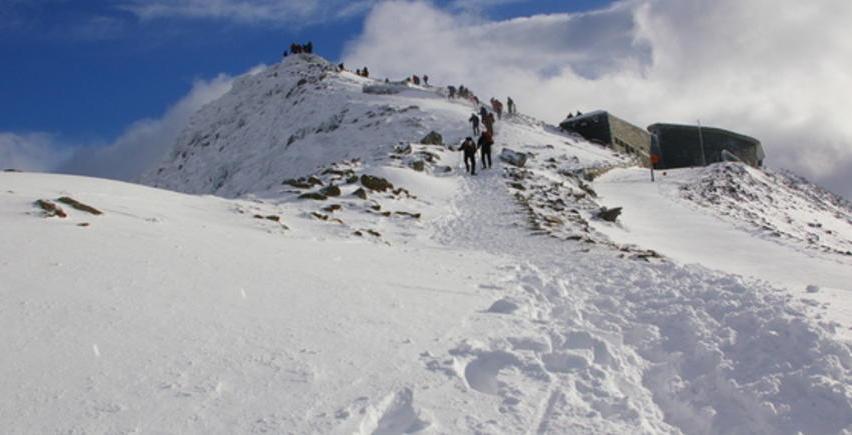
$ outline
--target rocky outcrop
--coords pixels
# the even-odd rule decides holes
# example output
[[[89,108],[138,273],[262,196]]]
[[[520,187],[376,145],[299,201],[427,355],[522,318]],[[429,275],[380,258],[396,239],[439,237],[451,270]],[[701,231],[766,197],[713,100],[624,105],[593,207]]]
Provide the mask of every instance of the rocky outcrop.
[[[44,217],[55,217],[66,218],[67,215],[63,209],[59,206],[48,200],[44,200],[40,199],[35,202],[35,206],[39,207],[43,212]]]
[[[68,197],[60,197],[57,201],[65,204],[77,210],[83,211],[95,215],[100,215],[104,213],[91,206],[82,203],[72,198]]]
[[[610,222],[615,222],[618,217],[622,211],[622,207],[609,208],[603,207],[596,212],[597,217],[603,220]]]
[[[435,131],[431,131],[430,133],[426,135],[423,139],[421,139],[420,143],[428,145],[442,145],[444,144],[442,135]]]
[[[360,181],[363,186],[371,190],[376,191],[384,192],[388,190],[392,190],[394,187],[392,183],[385,179],[380,177],[368,175],[365,174],[360,177]]]
[[[500,160],[514,166],[519,167],[524,167],[527,161],[527,155],[523,153],[518,152],[508,148],[503,148],[499,156]]]

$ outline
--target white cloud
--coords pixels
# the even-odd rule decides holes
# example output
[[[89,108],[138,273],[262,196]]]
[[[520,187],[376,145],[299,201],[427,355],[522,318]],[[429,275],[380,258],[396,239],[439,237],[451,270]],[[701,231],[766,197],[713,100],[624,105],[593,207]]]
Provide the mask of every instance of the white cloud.
[[[513,96],[521,110],[555,123],[569,111],[605,108],[642,126],[658,121],[693,123],[700,118],[704,124],[736,130],[763,140],[770,165],[787,167],[852,198],[852,111],[848,90],[852,88],[852,40],[845,35],[852,18],[852,2],[841,0],[802,2],[798,0],[625,0],[608,9],[591,13],[544,15],[496,22],[453,15],[426,2],[394,1],[378,4],[366,18],[363,34],[348,45],[343,61],[353,65],[366,65],[378,76],[402,77],[415,73],[427,73],[434,83],[466,84],[485,98]]]
[[[61,162],[69,157],[71,151],[57,144],[53,135],[45,133],[28,133],[20,134],[5,132],[0,132],[0,169],[14,169],[30,171],[47,171],[52,169]]]
[[[188,124],[190,117],[204,105],[220,97],[231,88],[233,77],[222,74],[210,80],[197,80],[189,93],[168,109],[162,117],[157,119],[144,119],[136,122],[126,129],[124,133],[111,144],[105,147],[80,148],[68,161],[58,167],[55,171],[84,175],[125,180],[134,180],[161,161],[173,147],[179,133]],[[260,66],[252,69],[249,73],[255,73],[264,67]]]
[[[144,19],[173,18],[198,19],[215,19],[231,21],[243,24],[291,25],[304,25],[324,21],[345,18],[365,12],[377,0],[255,0],[251,1],[241,0],[127,0],[122,3],[121,8],[129,11]]]

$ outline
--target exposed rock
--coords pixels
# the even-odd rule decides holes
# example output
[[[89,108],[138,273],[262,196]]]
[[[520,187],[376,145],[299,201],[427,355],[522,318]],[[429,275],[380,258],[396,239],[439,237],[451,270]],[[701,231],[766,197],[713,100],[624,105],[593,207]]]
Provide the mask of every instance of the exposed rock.
[[[78,223],[77,226],[80,227],[89,227],[91,223],[85,222],[81,223]]]
[[[332,204],[328,206],[321,209],[324,211],[330,213],[342,209],[342,206],[339,204]]]
[[[268,220],[276,222],[280,222],[280,217],[276,215],[269,215],[264,218],[267,220]]]
[[[301,199],[322,200],[326,200],[327,198],[326,196],[320,193],[316,192],[311,192],[307,193],[304,193],[297,198]]]
[[[402,216],[412,217],[410,218],[418,219],[421,217],[421,213],[414,213],[402,211],[398,211],[394,213]]]
[[[516,189],[521,190],[526,190],[526,188],[523,184],[516,182],[510,182],[509,185],[510,186]]]
[[[339,187],[335,185],[331,185],[324,188],[320,189],[319,193],[326,196],[327,197],[336,197],[341,195],[341,191]]]
[[[41,209],[44,213],[44,217],[57,217],[64,218],[68,216],[61,207],[50,201],[40,199],[35,202],[35,205]]]
[[[596,216],[599,218],[609,222],[615,222],[617,218],[622,212],[622,207],[616,207],[611,209],[603,207],[597,212]]]
[[[401,143],[395,148],[395,152],[399,154],[410,154],[413,152],[413,148],[411,144],[409,143]]]
[[[311,188],[316,185],[321,185],[323,184],[321,180],[312,176],[307,179],[303,178],[297,179],[287,179],[282,182],[283,185],[289,185],[296,188],[307,189]]]
[[[99,215],[103,214],[101,211],[90,206],[82,203],[69,197],[60,197],[57,201],[65,204],[70,206],[75,209],[93,214],[94,215]]]
[[[330,216],[316,212],[311,212],[311,216],[312,216],[317,219],[321,220],[326,221],[330,218],[328,217]]]
[[[383,178],[365,174],[361,176],[360,181],[363,186],[368,188],[374,191],[379,191],[383,192],[389,189],[394,189],[394,185],[387,180]]]
[[[420,143],[430,145],[443,145],[443,139],[442,135],[435,131],[433,131],[428,134],[422,139],[421,139]]]
[[[365,200],[367,199],[367,191],[362,188],[358,188],[357,190],[353,192],[353,195],[362,199]]]
[[[421,172],[425,171],[425,162],[422,160],[416,160],[409,163],[409,166],[416,171]]]
[[[527,159],[527,155],[504,147],[499,156],[500,160],[517,167],[524,167],[526,163]]]

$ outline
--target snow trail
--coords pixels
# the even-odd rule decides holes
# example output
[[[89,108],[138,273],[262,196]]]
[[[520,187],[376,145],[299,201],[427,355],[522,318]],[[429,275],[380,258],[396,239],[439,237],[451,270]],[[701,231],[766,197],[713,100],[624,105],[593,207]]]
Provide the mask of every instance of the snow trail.
[[[434,238],[448,245],[498,254],[503,260],[502,296],[487,312],[504,320],[488,336],[466,337],[452,353],[466,362],[462,376],[475,391],[501,397],[502,430],[547,433],[636,433],[834,433],[852,428],[852,395],[850,389],[852,358],[849,346],[832,340],[822,329],[808,320],[802,308],[792,308],[786,295],[764,284],[694,266],[680,266],[667,261],[649,263],[618,258],[611,248],[561,241],[548,236],[533,236],[524,223],[526,216],[505,185],[500,161],[493,169],[480,171],[477,176],[465,176],[454,209],[456,213],[435,222]],[[828,378],[847,380],[838,385]]]

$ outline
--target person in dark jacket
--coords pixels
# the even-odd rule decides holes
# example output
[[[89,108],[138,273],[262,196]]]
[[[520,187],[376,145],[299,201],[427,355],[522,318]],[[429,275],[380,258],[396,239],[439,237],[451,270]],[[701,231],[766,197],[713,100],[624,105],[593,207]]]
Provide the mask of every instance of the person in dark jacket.
[[[468,136],[461,145],[459,150],[464,153],[464,160],[466,171],[472,175],[476,175],[476,153],[477,147],[472,138]]]
[[[474,112],[469,119],[469,121],[472,125],[473,133],[474,136],[478,136],[480,133],[480,119]]]
[[[486,131],[481,134],[478,141],[478,146],[480,150],[481,154],[482,166],[483,169],[488,168],[490,169],[492,165],[491,154],[491,148],[494,142],[492,136]]]
[[[482,119],[482,123],[484,124],[486,131],[489,135],[493,137],[494,135],[494,131],[493,129],[495,121],[494,114],[492,113],[486,113],[486,114]]]
[[[515,104],[512,98],[508,96],[507,101],[507,105],[508,113],[511,114],[515,114],[517,113]]]
[[[480,113],[479,114],[481,119],[484,121],[484,120],[487,115],[487,110],[483,105],[480,109]]]

